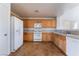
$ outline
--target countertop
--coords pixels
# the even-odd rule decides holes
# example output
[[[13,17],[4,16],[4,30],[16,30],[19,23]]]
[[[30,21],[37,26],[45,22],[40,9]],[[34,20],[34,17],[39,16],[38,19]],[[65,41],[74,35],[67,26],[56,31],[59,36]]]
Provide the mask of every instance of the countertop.
[[[55,30],[52,32],[60,35],[62,35],[67,37],[71,37],[74,38],[79,39],[79,31],[77,30]]]
[[[53,28],[41,28],[43,29],[39,29],[39,31],[51,33],[51,32],[54,33],[68,37],[70,37],[74,38],[79,39],[79,30],[60,30]],[[34,32],[35,31],[34,28],[27,28],[29,29],[25,28],[24,31],[25,32]]]

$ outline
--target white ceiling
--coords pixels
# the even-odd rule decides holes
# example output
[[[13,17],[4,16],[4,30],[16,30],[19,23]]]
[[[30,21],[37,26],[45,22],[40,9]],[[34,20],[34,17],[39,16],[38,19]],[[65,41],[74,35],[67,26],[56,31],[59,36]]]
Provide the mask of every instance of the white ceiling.
[[[79,5],[79,4],[75,3],[12,3],[11,6],[11,11],[17,14],[23,18],[30,17],[56,17],[58,14],[59,13],[63,11],[65,8],[65,10],[69,8],[75,7],[75,6]],[[40,12],[35,12],[35,10],[38,10]],[[64,8],[64,9],[63,10],[63,8]]]
[[[60,5],[57,3],[12,3],[11,5],[11,9],[13,12],[18,14],[19,16],[24,17],[56,17],[57,11],[57,7]],[[35,10],[39,10],[39,12],[35,12]]]

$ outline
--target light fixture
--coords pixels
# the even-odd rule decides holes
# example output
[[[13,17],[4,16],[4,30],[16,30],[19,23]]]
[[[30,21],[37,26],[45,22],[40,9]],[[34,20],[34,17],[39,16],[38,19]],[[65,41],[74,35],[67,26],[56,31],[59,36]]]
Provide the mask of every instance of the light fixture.
[[[38,10],[33,11],[37,13],[40,11]]]

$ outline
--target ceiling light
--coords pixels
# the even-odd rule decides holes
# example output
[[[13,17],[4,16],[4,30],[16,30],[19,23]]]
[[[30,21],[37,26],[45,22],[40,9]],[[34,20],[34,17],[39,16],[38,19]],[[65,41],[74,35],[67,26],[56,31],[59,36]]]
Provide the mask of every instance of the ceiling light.
[[[37,13],[40,11],[38,10],[33,11]]]

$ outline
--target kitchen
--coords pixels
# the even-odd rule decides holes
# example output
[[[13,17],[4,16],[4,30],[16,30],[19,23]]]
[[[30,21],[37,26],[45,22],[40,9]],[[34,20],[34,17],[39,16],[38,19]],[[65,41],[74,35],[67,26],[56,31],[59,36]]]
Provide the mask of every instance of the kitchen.
[[[5,49],[6,49],[6,45],[5,45],[5,49],[2,47],[3,45],[2,44],[4,44],[4,43],[0,43],[0,48],[3,48],[3,50],[0,49],[0,52],[2,52],[2,53],[0,53],[0,55],[9,55],[9,56],[79,56],[79,51],[78,50],[79,50],[79,46],[78,45],[79,44],[79,40],[78,39],[79,39],[79,20],[78,19],[79,19],[78,15],[79,15],[79,4],[78,3],[12,3],[10,4],[8,3],[7,5],[5,2],[4,4],[1,4],[1,8],[0,8],[0,17],[1,15],[4,16],[4,18],[2,16],[1,19],[4,19],[3,23],[1,23],[1,25],[4,24],[4,22],[5,22],[5,26],[4,27],[5,27],[4,30],[6,29],[7,27],[5,27],[5,26],[8,26],[8,29],[7,30],[8,30],[7,32],[8,32],[8,34],[4,34],[5,37],[8,36],[8,43],[6,43],[8,45],[8,50],[7,50],[8,52],[7,52],[6,51],[4,52]],[[12,19],[13,21],[16,20],[15,23],[17,20],[21,20],[22,23],[21,27],[19,27],[19,29],[21,28],[21,31],[22,31],[20,36],[17,36],[16,35],[14,36],[15,37],[15,41],[17,41],[16,43],[16,47],[18,46],[18,48],[16,48],[15,50],[13,49],[13,51],[10,50],[12,49],[12,45],[11,44],[13,44],[13,48],[15,43],[14,44],[12,40],[14,40],[13,37],[12,37],[14,34],[13,34],[14,32],[12,32],[12,28],[11,27],[12,27],[11,24],[13,24],[11,22]],[[21,44],[17,42],[19,42],[19,40],[18,39],[20,39],[21,40]],[[7,18],[9,20],[5,22],[6,19],[4,19],[4,18]],[[20,30],[16,30],[16,32],[19,32]],[[2,12],[5,12],[5,13],[3,13],[3,15],[2,15]],[[19,35],[20,33],[19,34],[17,33],[17,35]],[[6,22],[8,25],[6,25]],[[21,23],[17,25],[20,25]],[[21,39],[19,38],[21,36]],[[4,7],[6,7],[5,9]],[[8,13],[6,13],[7,11]],[[6,40],[5,42],[7,42]],[[3,41],[0,41],[3,42]],[[7,15],[9,15],[7,16]],[[13,26],[15,25],[15,24]],[[16,25],[16,26],[18,26]],[[2,27],[0,26],[2,28]],[[21,45],[19,46],[19,45]],[[3,6],[4,6],[4,7]],[[17,20],[16,19],[17,19]],[[17,27],[16,27],[17,28]],[[13,29],[14,29],[14,28]],[[1,29],[2,30],[2,29]],[[1,32],[1,31],[0,31]],[[3,31],[2,31],[3,32]],[[12,35],[12,36],[11,36]],[[17,40],[18,40],[18,41]],[[8,53],[8,54],[7,54]]]

